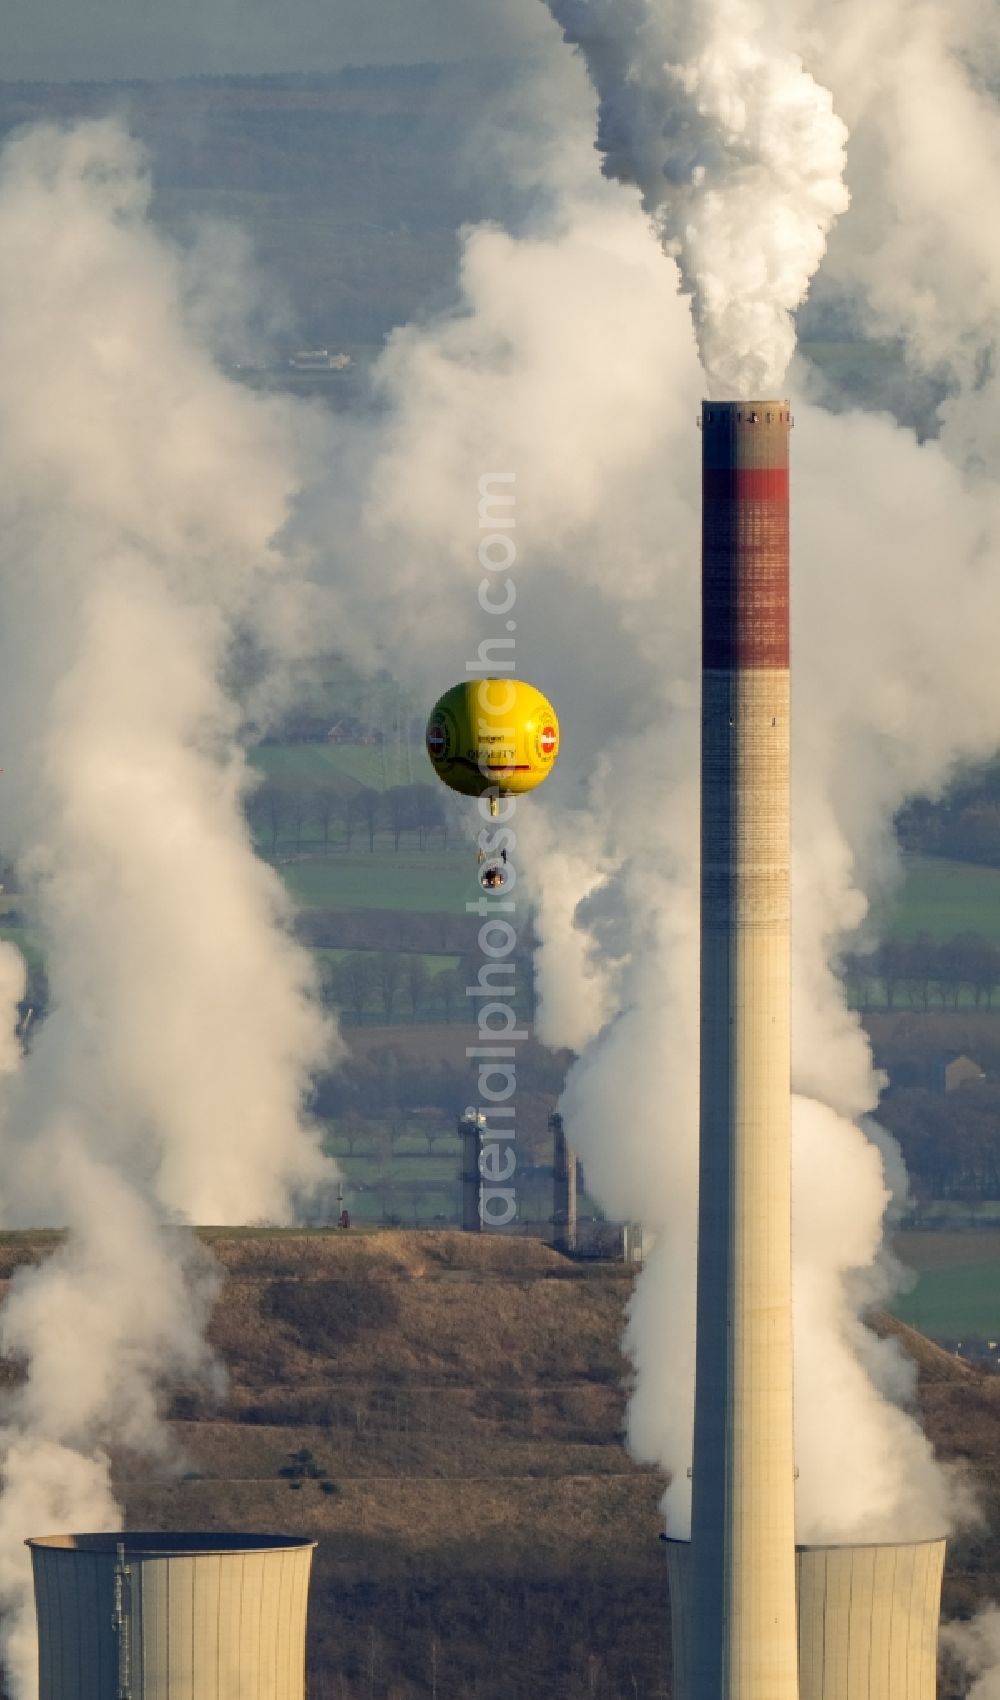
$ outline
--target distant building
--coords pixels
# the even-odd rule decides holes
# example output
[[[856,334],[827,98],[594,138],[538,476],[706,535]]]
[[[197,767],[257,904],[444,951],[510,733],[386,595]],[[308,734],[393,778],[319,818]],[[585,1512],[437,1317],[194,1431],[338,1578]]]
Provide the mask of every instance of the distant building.
[[[644,1234],[642,1225],[633,1223],[616,1223],[601,1219],[581,1221],[578,1226],[576,1249],[578,1256],[612,1262],[623,1262],[627,1264],[641,1264],[645,1257]]]
[[[308,371],[327,370],[340,371],[345,370],[353,364],[351,355],[341,351],[332,353],[326,348],[298,350],[289,356],[288,363],[293,370]]]
[[[966,1054],[946,1051],[932,1061],[932,1089],[948,1093],[958,1090],[967,1085],[982,1083],[986,1077],[981,1067]]]
[[[988,1078],[981,1066],[967,1054],[952,1049],[933,1053],[920,1061],[910,1058],[889,1067],[890,1085],[894,1088],[919,1088],[944,1094],[951,1093],[966,1086],[980,1084]]]

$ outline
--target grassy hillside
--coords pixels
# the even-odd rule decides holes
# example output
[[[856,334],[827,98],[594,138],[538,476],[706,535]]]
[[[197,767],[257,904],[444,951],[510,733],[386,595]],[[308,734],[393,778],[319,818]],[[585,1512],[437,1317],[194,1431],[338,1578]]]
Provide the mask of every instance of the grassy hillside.
[[[665,1586],[657,1539],[660,1482],[632,1466],[620,1445],[623,1364],[616,1345],[630,1282],[621,1269],[577,1272],[539,1243],[388,1232],[369,1236],[209,1236],[229,1275],[213,1325],[213,1340],[230,1373],[229,1396],[215,1409],[179,1402],[173,1429],[186,1459],[181,1477],[169,1482],[137,1479],[123,1462],[118,1476],[133,1526],[294,1528],[320,1537],[310,1633],[310,1699],[480,1695],[601,1695],[666,1693]]]
[[[171,1426],[179,1450],[176,1470],[154,1477],[123,1457],[114,1468],[131,1527],[296,1530],[319,1538],[310,1631],[310,1700],[537,1700],[667,1700],[669,1639],[665,1573],[658,1541],[661,1480],[631,1463],[621,1444],[625,1368],[617,1348],[632,1280],[621,1266],[575,1267],[537,1243],[439,1233],[312,1234],[227,1230],[204,1235],[228,1273],[213,1322],[213,1341],[230,1374],[227,1395],[215,1405],[177,1396]],[[952,1546],[947,1583],[948,1610],[965,1609],[1000,1590],[1000,1379],[982,1375],[899,1325],[885,1321],[918,1363],[921,1402],[929,1430],[942,1453],[974,1471],[986,1514],[985,1526]],[[53,1236],[0,1237],[0,1276],[49,1248]]]
[[[327,857],[312,856],[279,864],[278,870],[299,908],[400,910],[421,913],[455,912],[464,915],[466,902],[480,897],[474,849],[463,847],[450,851],[430,850],[422,853],[408,848],[397,854],[380,846],[372,853],[360,849]]]
[[[942,939],[972,932],[995,940],[1000,938],[1000,869],[933,857],[914,856],[907,859],[905,882],[898,900],[888,918],[891,930],[899,936],[911,936],[924,931]]]
[[[893,1301],[896,1315],[933,1338],[954,1341],[976,1336],[986,1341],[1000,1341],[1000,1232],[983,1229],[975,1231],[911,1232],[896,1236],[896,1248],[903,1262],[916,1273],[914,1287]]]
[[[327,784],[348,795],[365,785],[382,791],[396,785],[433,782],[433,770],[422,746],[389,742],[379,745],[310,742],[261,744],[251,751],[252,764],[274,781],[289,785],[321,786]]]

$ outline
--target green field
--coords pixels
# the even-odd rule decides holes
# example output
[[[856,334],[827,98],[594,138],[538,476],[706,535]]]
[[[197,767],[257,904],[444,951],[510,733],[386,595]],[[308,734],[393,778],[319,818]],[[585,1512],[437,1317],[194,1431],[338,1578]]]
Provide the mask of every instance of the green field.
[[[386,909],[463,914],[465,902],[479,898],[475,856],[469,847],[421,852],[407,849],[397,853],[379,845],[373,853],[358,851],[335,853],[328,857],[310,857],[279,863],[277,870],[300,908],[344,909]]]
[[[347,795],[365,786],[381,791],[399,785],[432,782],[433,771],[422,747],[393,742],[379,746],[323,743],[257,745],[250,753],[251,764],[275,782],[288,786],[300,785],[305,788],[330,785]]]
[[[1000,1229],[938,1231],[910,1231],[897,1235],[893,1246],[903,1263],[916,1273],[916,1283],[910,1292],[898,1296],[891,1305],[895,1316],[933,1338],[952,1341],[972,1336],[1000,1340]]]
[[[461,959],[458,955],[446,953],[415,953],[421,956],[427,970],[430,975],[456,969],[460,965]],[[332,967],[357,954],[356,950],[340,947],[313,947],[312,953],[319,961]]]
[[[960,1340],[969,1335],[980,1336],[988,1340],[1000,1340],[1000,1258],[992,1258],[947,1269],[929,1271],[919,1275],[914,1290],[895,1299],[892,1307],[895,1315],[934,1339]]]
[[[278,870],[298,903],[304,907],[341,908],[390,908],[423,911],[461,910],[466,900],[478,897],[473,851],[465,846],[420,852],[407,845],[397,853],[377,840],[374,854],[358,848],[362,833],[358,831],[352,851],[279,862]],[[896,936],[912,936],[924,932],[943,939],[972,931],[1000,941],[1000,870],[942,860],[914,858],[908,862],[904,886],[887,917],[890,929]]]
[[[911,857],[907,859],[905,883],[889,914],[889,928],[895,936],[906,937],[923,932],[939,938],[949,938],[965,933],[975,933],[1000,941],[1000,870],[966,863],[935,858]]]

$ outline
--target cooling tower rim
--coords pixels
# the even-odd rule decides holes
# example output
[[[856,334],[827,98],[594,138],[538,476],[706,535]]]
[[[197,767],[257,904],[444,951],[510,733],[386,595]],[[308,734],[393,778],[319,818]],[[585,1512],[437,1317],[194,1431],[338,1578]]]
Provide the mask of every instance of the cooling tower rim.
[[[899,1549],[911,1549],[944,1545],[949,1538],[946,1532],[913,1540],[889,1539],[870,1541],[850,1541],[810,1543],[796,1542],[795,1553],[809,1553]],[[667,1545],[682,1548],[691,1548],[691,1537],[680,1537],[661,1534],[659,1538]]]
[[[312,1549],[318,1544],[315,1539],[296,1535],[247,1532],[230,1532],[130,1531],[58,1534],[26,1538],[25,1543],[32,1550],[115,1555],[121,1547],[128,1558],[175,1558],[197,1556],[226,1556]]]

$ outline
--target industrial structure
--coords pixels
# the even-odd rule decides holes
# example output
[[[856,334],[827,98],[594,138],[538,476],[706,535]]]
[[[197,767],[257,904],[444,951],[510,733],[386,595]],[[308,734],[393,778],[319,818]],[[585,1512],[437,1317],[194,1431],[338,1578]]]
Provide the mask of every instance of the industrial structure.
[[[676,1700],[933,1700],[944,1543],[796,1549],[791,1284],[789,493],[789,403],[768,400],[703,404],[703,440],[700,1129],[696,1367],[691,1542],[668,1541]]]
[[[39,1641],[39,1700],[304,1700],[308,1586],[315,1542],[281,1535],[127,1533],[60,1535],[30,1539]]]
[[[552,1210],[553,1244],[556,1249],[569,1255],[577,1250],[577,1229],[578,1167],[577,1158],[567,1142],[562,1114],[555,1112],[550,1116],[548,1126],[553,1138],[553,1189]]]
[[[691,1648],[692,1693],[706,1700],[794,1700],[797,1687],[791,1307],[789,617],[788,404],[706,404],[703,412],[701,1026],[699,1223],[696,1392],[692,1495],[692,1596],[699,1618]]]
[[[799,1606],[797,1647],[799,1700],[936,1700],[938,1624],[946,1542],[942,1539],[923,1542],[856,1546],[798,1547],[794,1558]],[[673,1644],[673,1700],[692,1700],[692,1636],[697,1618],[693,1609],[690,1543],[673,1540],[666,1542]]]
[[[485,1113],[469,1106],[458,1120],[457,1129],[461,1144],[461,1225],[464,1232],[483,1232],[482,1203],[482,1181],[480,1167],[482,1137],[486,1124]]]

